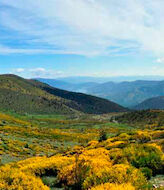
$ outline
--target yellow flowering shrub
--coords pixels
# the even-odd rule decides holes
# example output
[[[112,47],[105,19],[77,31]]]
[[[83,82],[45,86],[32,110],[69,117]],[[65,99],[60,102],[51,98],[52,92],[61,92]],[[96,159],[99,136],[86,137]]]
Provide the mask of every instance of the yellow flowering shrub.
[[[88,177],[85,180],[83,185],[84,189],[87,189],[93,186],[95,186],[99,184],[108,182],[113,183],[123,184],[124,183],[131,183],[137,188],[135,189],[140,189],[145,183],[146,185],[146,180],[144,176],[141,172],[140,170],[134,168],[129,165],[121,164],[117,164],[119,165],[115,165],[110,168],[107,169],[109,170],[101,170],[101,177],[93,173]]]
[[[137,135],[135,136],[136,140],[140,143],[146,143],[152,140],[152,138],[149,132],[150,131],[137,131]]]
[[[125,164],[117,164],[113,166],[112,167],[107,175],[109,180],[109,182],[114,183],[122,184],[123,183],[129,183],[133,184],[136,188],[140,188],[141,187],[145,184],[146,184],[146,180],[144,176],[141,172],[141,171],[129,165]]]
[[[47,171],[53,170],[54,172],[54,173],[64,167],[71,164],[75,161],[74,157],[70,157],[62,156],[58,155],[60,156],[54,156],[49,158],[45,157],[36,157],[27,159],[23,161],[19,161],[17,164],[17,168],[18,167],[24,172],[29,172],[33,174],[42,175],[44,175],[46,172]]]
[[[58,176],[60,180],[68,184],[69,185],[76,185],[77,181],[80,182],[76,179],[79,178],[79,177],[83,179],[83,181],[80,181],[81,185],[86,189],[92,186],[92,184],[90,184],[90,180],[92,177],[93,175],[96,179],[101,180],[103,180],[103,173],[109,171],[110,167],[111,169],[112,164],[109,157],[109,153],[106,149],[102,148],[96,148],[98,149],[94,149],[86,150],[81,154],[77,156],[75,163],[72,164],[62,168],[59,173]],[[93,183],[97,184],[97,180]]]
[[[22,172],[18,169],[7,167],[3,168],[1,168],[0,173],[0,189],[3,190],[49,190],[49,188],[45,185],[43,183],[40,178],[37,177],[32,175],[26,174]]]
[[[97,146],[99,142],[95,140],[88,142],[88,143],[87,147],[90,148],[95,148],[96,146],[96,144]]]
[[[21,120],[14,117],[13,116],[2,113],[0,113],[0,120],[5,120],[3,121],[11,122],[15,124],[28,125],[30,125],[30,123],[26,121]]]
[[[132,137],[126,133],[122,133],[118,136],[118,140],[127,141]]]
[[[162,168],[164,165],[163,157],[163,153],[161,149],[161,147],[154,143],[145,143],[143,144],[132,144],[124,148],[120,149],[112,149],[109,151],[110,159],[112,160],[113,164],[119,164],[123,163],[126,164],[130,164],[133,166],[137,168],[141,168],[146,167],[152,170],[152,171],[154,175],[159,174],[162,172]]]
[[[128,159],[127,161],[127,157],[125,157],[123,152],[122,149],[118,148],[112,148],[109,152],[110,159],[111,159],[113,164],[122,164],[120,163],[125,164],[129,164]]]
[[[162,138],[160,139],[164,138],[164,130],[160,130],[156,131],[151,131],[150,134],[151,134],[153,139],[157,139]]]
[[[155,143],[147,143],[146,146],[151,148],[152,149],[153,149],[160,152],[162,154],[163,154],[162,151],[161,147]]]
[[[116,142],[111,142],[106,145],[105,148],[109,150],[109,149],[116,148],[125,147],[123,146],[127,145],[127,142],[123,141],[114,141]]]
[[[0,168],[0,189],[7,190],[48,190],[49,188],[43,184],[43,183],[40,178],[35,176],[41,176],[45,174],[51,170],[54,171],[54,174],[63,167],[70,164],[74,161],[74,158],[67,157],[61,156],[54,156],[49,158],[45,157],[36,157],[17,162],[18,163],[8,164]]]

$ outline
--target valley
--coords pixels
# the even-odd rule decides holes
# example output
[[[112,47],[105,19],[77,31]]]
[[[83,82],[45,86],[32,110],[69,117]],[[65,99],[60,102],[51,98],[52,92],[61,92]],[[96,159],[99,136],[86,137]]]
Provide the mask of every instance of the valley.
[[[109,190],[160,190],[164,189],[163,176],[164,178],[164,110],[143,110],[137,111],[128,109],[111,101],[81,93],[77,93],[58,89],[41,82],[34,80],[24,79],[14,75],[1,75],[0,78],[0,174],[0,190]]]
[[[0,0],[0,190],[164,190],[164,47],[164,0]]]

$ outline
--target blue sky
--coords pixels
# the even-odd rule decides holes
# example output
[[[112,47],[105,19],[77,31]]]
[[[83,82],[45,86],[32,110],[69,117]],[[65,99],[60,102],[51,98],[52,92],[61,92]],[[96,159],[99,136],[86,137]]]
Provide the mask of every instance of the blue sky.
[[[67,76],[118,76],[141,75],[164,75],[164,21],[164,1],[162,0],[104,0],[27,0],[1,0],[0,5],[0,73],[13,73],[27,78],[34,77],[42,77],[53,78]]]

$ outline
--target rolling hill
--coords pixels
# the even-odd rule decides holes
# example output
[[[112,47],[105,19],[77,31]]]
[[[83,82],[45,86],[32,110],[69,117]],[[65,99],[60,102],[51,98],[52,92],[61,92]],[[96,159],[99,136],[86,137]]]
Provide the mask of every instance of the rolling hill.
[[[159,109],[163,110],[164,108],[164,96],[157,96],[159,97],[154,97],[146,100],[139,104],[134,107],[133,108],[137,110],[141,110],[152,109]]]
[[[17,113],[38,113],[40,114],[44,113],[49,114],[55,113],[64,114],[81,112],[91,114],[100,114],[112,112],[121,112],[126,110],[125,108],[107,100],[100,98],[80,93],[76,93],[62,90],[55,88],[43,83],[39,82],[35,80],[29,80],[13,75],[0,75],[0,110],[19,112]]]

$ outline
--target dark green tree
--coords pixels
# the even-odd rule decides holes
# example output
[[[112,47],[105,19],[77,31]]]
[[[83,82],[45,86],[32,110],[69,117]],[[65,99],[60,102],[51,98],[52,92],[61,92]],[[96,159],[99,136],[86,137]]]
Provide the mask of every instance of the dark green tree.
[[[106,131],[102,130],[100,132],[99,138],[99,142],[101,142],[107,140],[107,135]]]

